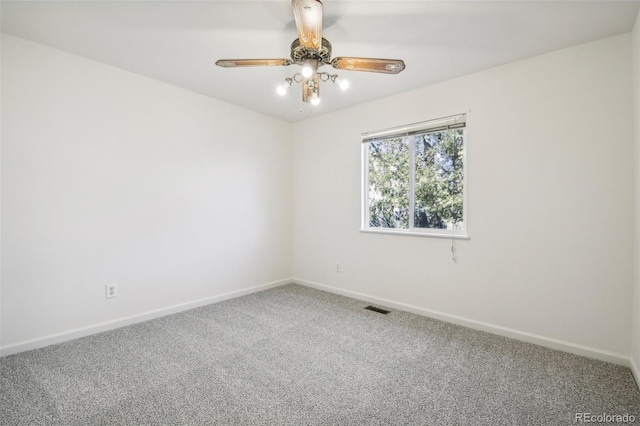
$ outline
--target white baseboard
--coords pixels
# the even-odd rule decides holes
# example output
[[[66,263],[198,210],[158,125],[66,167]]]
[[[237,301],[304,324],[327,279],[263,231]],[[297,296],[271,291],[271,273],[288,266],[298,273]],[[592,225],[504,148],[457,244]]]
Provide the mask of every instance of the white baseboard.
[[[631,370],[637,385],[640,390],[640,370],[638,366],[633,357],[631,357],[630,360],[630,368]]]
[[[305,280],[293,277],[292,282],[305,286],[345,296],[420,315],[482,331],[538,345],[616,364],[630,367],[632,363],[631,359],[625,355],[560,340],[478,321],[458,316],[423,308],[365,294]],[[634,372],[637,382],[640,377],[637,367]]]
[[[114,329],[191,309],[234,298],[292,283],[292,279],[288,278],[218,295],[145,312],[138,314],[92,325],[19,342],[0,347],[0,357],[47,346]]]
[[[297,278],[275,281],[239,290],[146,312],[118,319],[15,343],[0,347],[0,357],[47,346],[114,329],[164,316],[273,288],[292,283],[296,283],[305,286],[412,313],[499,335],[534,344],[616,364],[625,366],[630,368],[636,381],[640,388],[640,370],[633,359],[625,355],[512,329],[465,318],[369,295]]]

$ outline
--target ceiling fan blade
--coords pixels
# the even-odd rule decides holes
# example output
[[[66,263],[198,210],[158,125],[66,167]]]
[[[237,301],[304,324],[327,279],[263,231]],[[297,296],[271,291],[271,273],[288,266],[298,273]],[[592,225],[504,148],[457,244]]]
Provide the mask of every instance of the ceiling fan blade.
[[[320,48],[322,43],[322,22],[323,8],[322,3],[318,0],[292,0],[292,6],[300,43],[301,46],[315,50]]]
[[[370,72],[393,74],[397,74],[406,68],[404,61],[397,59],[362,58],[352,57],[336,57],[331,61],[331,65],[335,68],[343,70],[363,71]]]
[[[264,66],[287,66],[292,64],[292,61],[289,59],[221,59],[216,61],[216,65],[221,67],[228,68],[241,67]]]

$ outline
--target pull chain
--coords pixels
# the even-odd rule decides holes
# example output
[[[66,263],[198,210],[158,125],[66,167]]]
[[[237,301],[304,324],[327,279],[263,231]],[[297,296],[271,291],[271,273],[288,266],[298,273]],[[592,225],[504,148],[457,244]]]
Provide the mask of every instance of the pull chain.
[[[452,226],[451,243],[451,259],[453,263],[456,263],[456,255],[454,243],[454,238],[455,230],[454,226]]]
[[[452,240],[451,251],[451,258],[452,262],[456,263],[456,255],[454,246],[453,242],[453,238]]]

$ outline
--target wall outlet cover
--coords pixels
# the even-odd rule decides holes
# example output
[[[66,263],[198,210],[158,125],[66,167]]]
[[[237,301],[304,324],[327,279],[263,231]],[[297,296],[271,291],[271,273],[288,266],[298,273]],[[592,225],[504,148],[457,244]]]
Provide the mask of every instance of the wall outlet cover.
[[[117,297],[117,284],[108,284],[105,286],[106,298],[108,299]]]

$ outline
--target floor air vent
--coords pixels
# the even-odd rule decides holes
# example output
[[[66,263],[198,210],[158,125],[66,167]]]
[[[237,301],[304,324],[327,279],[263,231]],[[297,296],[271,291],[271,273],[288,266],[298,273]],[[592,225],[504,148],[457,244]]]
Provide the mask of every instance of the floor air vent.
[[[390,313],[390,311],[369,305],[370,306],[366,306],[364,309],[379,313],[383,314],[387,315],[386,314]]]

